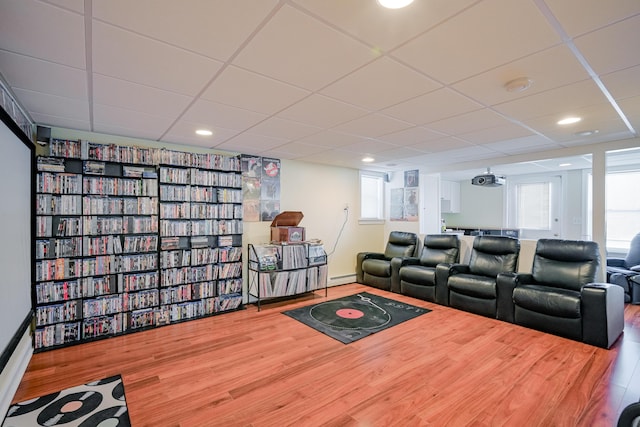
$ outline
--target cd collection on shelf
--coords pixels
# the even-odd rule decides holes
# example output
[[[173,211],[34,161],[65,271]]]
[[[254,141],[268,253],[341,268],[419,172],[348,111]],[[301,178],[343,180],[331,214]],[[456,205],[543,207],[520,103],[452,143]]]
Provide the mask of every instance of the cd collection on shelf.
[[[37,157],[36,196],[35,279],[33,299],[36,322],[34,344],[37,351],[238,309],[242,306],[242,187],[239,157],[216,154],[199,154],[151,148],[129,147],[83,141],[52,139],[49,157]]]

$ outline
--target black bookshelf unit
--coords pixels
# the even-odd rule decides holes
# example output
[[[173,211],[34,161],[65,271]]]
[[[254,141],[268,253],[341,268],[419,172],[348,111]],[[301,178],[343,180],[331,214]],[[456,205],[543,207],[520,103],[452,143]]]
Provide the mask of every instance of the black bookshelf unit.
[[[249,284],[248,289],[249,296],[255,298],[259,309],[263,301],[287,298],[323,289],[327,296],[327,256],[322,244],[306,243],[274,243],[257,245],[249,244],[248,249],[249,256],[248,277]]]
[[[87,141],[54,140],[50,144],[50,157],[39,157],[37,162],[36,193],[36,281],[33,292],[36,327],[33,346],[38,351],[212,315],[242,308],[242,181],[239,157],[214,154],[198,154],[158,149],[99,144]]]

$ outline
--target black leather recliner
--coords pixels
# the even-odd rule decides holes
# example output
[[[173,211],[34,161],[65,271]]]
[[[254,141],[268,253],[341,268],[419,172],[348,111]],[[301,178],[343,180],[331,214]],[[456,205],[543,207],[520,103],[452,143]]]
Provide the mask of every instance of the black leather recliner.
[[[394,263],[392,269],[392,259],[396,257],[416,257],[419,249],[419,245],[418,236],[414,233],[395,231],[391,231],[384,253],[368,252],[362,252],[357,254],[356,265],[356,278],[357,282],[389,291],[393,288],[399,289],[398,269],[399,265]],[[392,288],[392,280],[395,284]]]
[[[484,316],[495,318],[500,317],[498,312],[504,308],[511,309],[511,286],[506,293],[501,291],[498,286],[497,277],[501,272],[516,272],[520,246],[519,239],[503,236],[477,236],[474,240],[469,264],[437,265],[436,270],[437,295],[442,299],[439,303]]]
[[[516,282],[513,291],[513,320],[516,324],[604,348],[609,348],[623,331],[624,323],[624,293],[621,287],[606,283],[593,283],[600,265],[600,259],[598,243],[590,241],[576,241],[553,239],[540,239],[537,243],[531,274],[515,274]],[[504,320],[511,320],[508,314]]]
[[[640,275],[640,232],[631,240],[629,251],[625,258],[609,257],[606,260],[607,282],[620,286],[624,289],[625,295],[625,302],[630,302],[633,304],[640,304],[640,283],[635,280],[631,280],[631,278]]]
[[[439,264],[451,264],[459,262],[460,244],[459,239],[457,235],[435,234],[425,236],[421,253],[419,258],[399,258],[393,262],[400,262],[399,273],[399,292],[404,295],[432,302],[438,302],[438,296],[436,293],[436,266]]]

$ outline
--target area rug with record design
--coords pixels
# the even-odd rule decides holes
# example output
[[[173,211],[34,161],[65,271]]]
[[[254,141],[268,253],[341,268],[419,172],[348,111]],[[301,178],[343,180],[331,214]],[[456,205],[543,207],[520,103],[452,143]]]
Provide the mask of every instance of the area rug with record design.
[[[283,313],[337,340],[347,344],[391,327],[431,311],[427,309],[364,292],[353,295],[287,311]]]
[[[130,427],[130,421],[126,404],[123,383],[120,375],[114,376],[26,401],[11,405],[1,427],[19,427],[54,426],[77,427]]]

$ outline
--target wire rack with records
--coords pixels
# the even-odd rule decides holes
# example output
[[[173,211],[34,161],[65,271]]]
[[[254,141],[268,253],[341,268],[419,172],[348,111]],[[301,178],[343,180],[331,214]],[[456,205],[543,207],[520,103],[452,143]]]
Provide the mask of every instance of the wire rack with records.
[[[273,242],[269,244],[248,245],[249,261],[248,269],[249,291],[249,296],[254,299],[259,309],[262,302],[273,299],[290,297],[310,292],[324,288],[326,297],[327,279],[327,257],[322,245],[318,243],[299,243]]]

